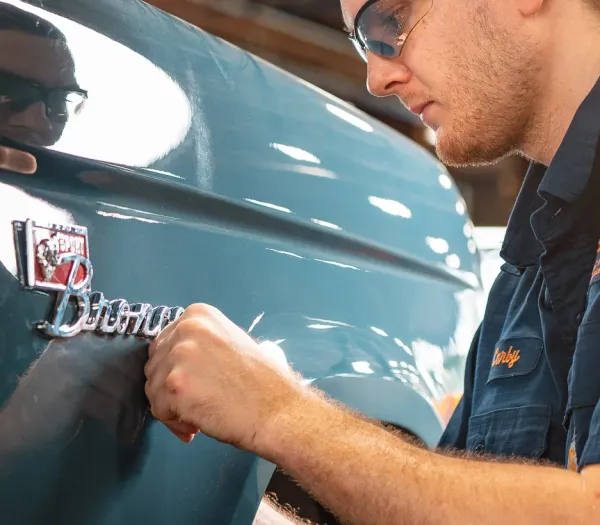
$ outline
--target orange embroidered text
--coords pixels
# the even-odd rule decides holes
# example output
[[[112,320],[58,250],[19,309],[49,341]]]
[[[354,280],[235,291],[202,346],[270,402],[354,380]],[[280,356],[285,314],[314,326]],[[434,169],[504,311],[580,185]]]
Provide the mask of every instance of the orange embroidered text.
[[[520,359],[520,350],[513,350],[513,347],[511,346],[508,351],[501,351],[497,348],[494,355],[494,359],[492,365],[494,367],[505,364],[511,369]]]
[[[575,439],[573,439],[572,443],[569,450],[568,459],[568,466],[567,464],[568,469],[574,472],[578,472],[578,460],[575,445]]]

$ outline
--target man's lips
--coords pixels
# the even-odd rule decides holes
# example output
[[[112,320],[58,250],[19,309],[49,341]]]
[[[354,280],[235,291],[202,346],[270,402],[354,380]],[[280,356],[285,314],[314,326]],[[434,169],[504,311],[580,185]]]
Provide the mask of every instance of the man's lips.
[[[426,107],[433,103],[432,101],[428,101],[420,104],[417,104],[409,106],[409,111],[410,111],[416,115],[420,116],[422,114]]]

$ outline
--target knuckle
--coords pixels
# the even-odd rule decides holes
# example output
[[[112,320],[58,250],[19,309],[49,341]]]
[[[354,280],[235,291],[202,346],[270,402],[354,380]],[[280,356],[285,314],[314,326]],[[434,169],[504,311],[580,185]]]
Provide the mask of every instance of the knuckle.
[[[185,389],[187,382],[187,375],[183,370],[179,369],[173,369],[166,377],[164,383],[167,391],[173,394],[179,394]]]
[[[171,354],[171,358],[176,362],[186,361],[195,353],[196,347],[195,343],[192,341],[190,342],[183,342],[178,344],[172,349]]]
[[[148,354],[149,358],[153,358],[152,357],[156,352],[158,346],[159,338],[154,338],[156,339],[152,340],[148,346]]]
[[[185,313],[193,317],[195,316],[209,318],[207,317],[214,318],[220,317],[223,315],[221,311],[214,306],[209,304],[203,303],[197,303],[188,307]]]
[[[144,376],[148,379],[151,373],[152,367],[152,360],[148,360],[144,366]]]
[[[230,341],[226,334],[219,332],[215,332],[211,334],[211,341],[212,345],[219,347],[225,347],[229,345]]]
[[[144,388],[145,394],[148,400],[151,400],[152,396],[152,389],[149,381],[146,381]]]
[[[185,313],[194,316],[203,316],[210,315],[213,311],[213,307],[207,304],[203,303],[197,303],[190,305],[187,309]]]
[[[197,337],[206,330],[205,325],[202,320],[197,317],[190,317],[192,318],[183,319],[180,323],[177,328],[179,334],[185,338],[193,338]]]
[[[150,407],[150,411],[152,415],[156,420],[161,421],[163,420],[165,416],[164,411],[159,408],[157,404],[152,404]]]

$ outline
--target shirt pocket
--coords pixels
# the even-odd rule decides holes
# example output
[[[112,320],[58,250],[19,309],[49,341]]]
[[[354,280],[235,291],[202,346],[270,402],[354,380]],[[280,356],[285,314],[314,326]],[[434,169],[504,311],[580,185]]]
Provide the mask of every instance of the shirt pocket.
[[[488,376],[487,384],[495,380],[528,375],[536,368],[540,359],[543,349],[543,343],[542,339],[535,337],[508,337],[500,340],[496,345],[492,359]]]
[[[469,423],[469,430],[467,440],[467,450],[478,453],[483,453],[499,456],[516,456],[526,458],[540,458],[546,450],[551,416],[551,407],[542,405],[530,405],[514,408],[497,410],[471,417]]]

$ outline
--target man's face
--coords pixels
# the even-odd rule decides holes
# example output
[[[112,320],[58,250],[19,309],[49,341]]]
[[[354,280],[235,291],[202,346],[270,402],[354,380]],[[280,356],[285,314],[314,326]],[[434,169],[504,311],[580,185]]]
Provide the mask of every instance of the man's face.
[[[421,116],[426,125],[436,132],[436,149],[441,160],[450,165],[483,164],[493,162],[522,148],[533,111],[533,104],[538,93],[536,57],[538,53],[532,37],[524,30],[523,23],[514,2],[491,2],[487,0],[380,0],[386,9],[403,2],[425,2],[424,16],[416,25],[406,41],[400,58],[384,58],[368,53],[368,86],[371,93],[377,96],[397,95],[404,105]],[[341,0],[343,16],[348,28],[353,29],[355,17],[366,0]]]
[[[13,91],[17,82],[31,82],[46,88],[75,86],[74,69],[72,59],[64,43],[60,40],[40,37],[14,30],[0,31],[0,68],[0,74],[6,74],[4,87],[0,75],[0,135],[15,140],[36,145],[47,146],[55,144],[63,133],[66,122],[58,119],[49,118],[45,102],[40,100],[15,110],[9,96],[1,91],[9,91],[6,83],[10,83]]]

